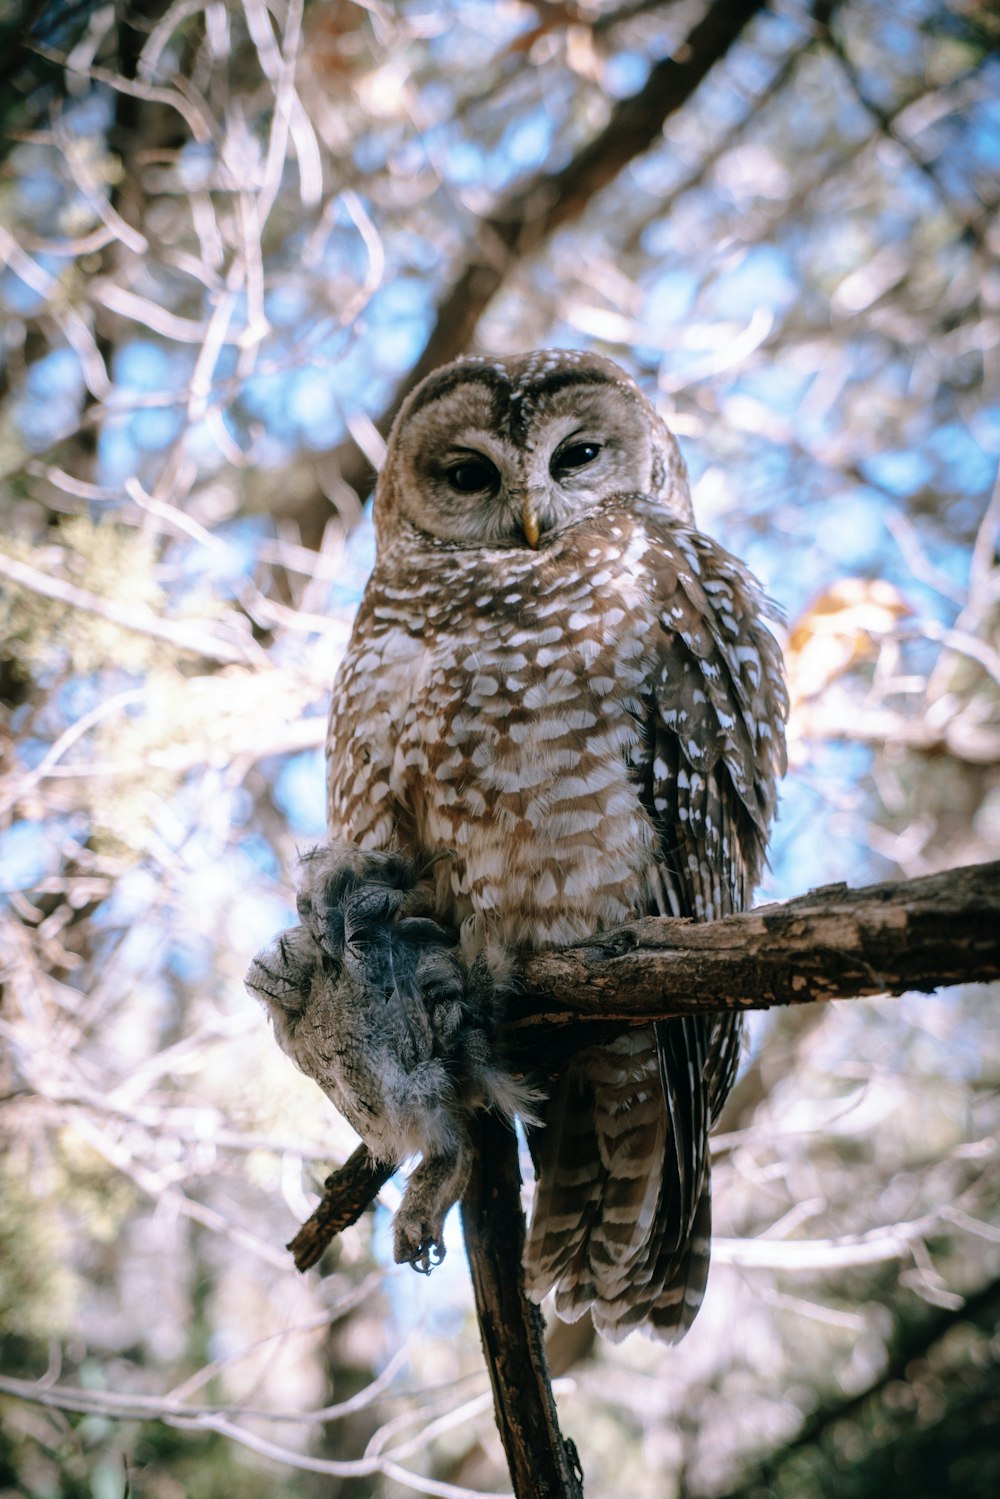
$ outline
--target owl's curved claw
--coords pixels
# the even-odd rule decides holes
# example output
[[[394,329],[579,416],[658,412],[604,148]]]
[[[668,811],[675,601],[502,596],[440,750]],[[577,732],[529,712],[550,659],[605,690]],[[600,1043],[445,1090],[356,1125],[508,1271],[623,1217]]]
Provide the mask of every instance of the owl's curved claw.
[[[407,1264],[420,1274],[427,1275],[444,1260],[446,1253],[440,1224],[414,1223],[405,1217],[405,1203],[397,1214],[394,1238],[394,1258],[397,1264]]]
[[[444,1260],[446,1252],[443,1243],[432,1240],[422,1245],[417,1252],[408,1262],[413,1269],[418,1273],[429,1276],[432,1270]]]

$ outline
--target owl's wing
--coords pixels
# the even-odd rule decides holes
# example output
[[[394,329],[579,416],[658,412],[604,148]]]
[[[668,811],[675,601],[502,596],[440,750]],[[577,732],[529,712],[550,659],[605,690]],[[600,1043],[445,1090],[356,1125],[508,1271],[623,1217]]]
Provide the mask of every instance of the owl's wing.
[[[643,701],[641,745],[634,757],[633,772],[642,802],[659,833],[661,880],[652,902],[664,912],[710,921],[745,906],[763,866],[767,836],[775,812],[777,776],[784,770],[783,722],[787,712],[780,649],[762,620],[774,610],[748,572],[724,550],[696,532],[662,526],[663,537],[650,565],[659,620],[654,671]]]
[[[770,608],[753,579],[734,558],[699,533],[664,527],[652,567],[659,621],[654,674],[644,698],[641,740],[632,761],[640,798],[658,833],[660,855],[651,892],[652,912],[712,920],[746,907],[763,866],[767,835],[775,809],[777,776],[784,767],[783,721],[787,710],[779,646],[761,621]],[[675,1259],[666,1294],[650,1319],[677,1330],[694,1316],[706,1276],[710,1228],[708,1135],[734,1083],[740,1052],[742,1018],[736,1013],[679,1018],[656,1025],[657,1052],[668,1123],[657,1230],[649,1244],[649,1261]]]
[[[785,767],[783,724],[788,711],[780,648],[763,621],[773,609],[750,574],[724,550],[699,533],[666,528],[653,565],[659,624],[655,671],[645,696],[641,739],[632,767],[642,803],[657,829],[660,853],[651,903],[654,912],[712,920],[747,907],[764,864],[767,838],[776,808],[777,780]],[[705,1098],[714,1123],[732,1085],[739,1054],[733,1039],[735,1017],[721,1015],[668,1023],[670,1037],[690,1036],[686,1046],[693,1074],[706,1080]],[[704,1119],[693,1121],[694,1136],[704,1139]]]
[[[596,1326],[612,1340],[643,1324],[669,1342],[682,1336],[698,1311],[707,1274],[711,1221],[707,1134],[734,1082],[740,1049],[739,1015],[690,1016],[627,1031],[610,1045],[591,1048],[563,1072],[552,1095],[539,1145],[542,1166],[527,1263],[536,1292],[556,1282],[556,1310],[572,1319],[590,1305]],[[644,562],[656,618],[645,686],[632,708],[641,732],[629,759],[639,799],[657,831],[658,856],[649,880],[649,913],[713,919],[746,905],[763,863],[766,837],[774,809],[776,776],[783,763],[784,694],[779,648],[761,621],[768,608],[753,580],[731,556],[697,533],[671,525],[661,511],[639,501],[650,546]],[[596,1133],[596,1152],[586,1142]]]

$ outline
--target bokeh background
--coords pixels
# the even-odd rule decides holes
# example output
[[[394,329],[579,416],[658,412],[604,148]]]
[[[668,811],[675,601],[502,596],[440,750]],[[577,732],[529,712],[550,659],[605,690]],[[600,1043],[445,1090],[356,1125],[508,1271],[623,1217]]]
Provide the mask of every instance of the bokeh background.
[[[116,0],[6,0],[0,7],[0,1126],[0,1495],[42,1498],[466,1495],[506,1491],[456,1224],[447,1261],[428,1281],[392,1267],[387,1230],[395,1192],[300,1279],[283,1248],[327,1171],[356,1141],[325,1099],[278,1051],[241,978],[251,954],[292,918],[295,854],[323,836],[323,737],[328,690],[373,556],[368,497],[394,403],[422,368],[467,350],[592,347],[626,364],[681,438],[701,526],[750,563],[785,612],[793,706],[790,765],[764,898],[789,897],[823,881],[892,879],[995,857],[1000,847],[1000,576],[996,554],[1000,444],[1000,16],[990,0],[701,0]],[[717,1245],[707,1304],[682,1347],[596,1345],[584,1326],[552,1329],[562,1422],[583,1456],[589,1493],[647,1499],[1000,1493],[997,989],[966,989],[763,1015],[715,1147]]]

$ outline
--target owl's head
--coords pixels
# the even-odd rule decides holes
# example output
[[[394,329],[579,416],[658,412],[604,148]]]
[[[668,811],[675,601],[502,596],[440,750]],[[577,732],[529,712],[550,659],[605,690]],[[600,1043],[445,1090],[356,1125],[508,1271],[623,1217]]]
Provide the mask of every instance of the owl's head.
[[[375,520],[381,543],[407,530],[464,547],[536,547],[613,496],[640,492],[658,501],[682,523],[692,519],[686,472],[675,440],[632,379],[610,359],[576,351],[543,351],[509,358],[467,357],[431,373],[410,395],[396,417],[376,495]]]

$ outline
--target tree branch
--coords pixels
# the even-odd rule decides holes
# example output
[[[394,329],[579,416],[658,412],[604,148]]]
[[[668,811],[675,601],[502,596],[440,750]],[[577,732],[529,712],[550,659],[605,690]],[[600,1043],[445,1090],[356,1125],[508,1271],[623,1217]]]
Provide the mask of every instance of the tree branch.
[[[521,992],[511,1003],[503,1040],[510,1060],[525,1067],[554,1066],[601,1033],[682,1014],[764,1008],[905,992],[1000,978],[1000,860],[914,879],[851,889],[842,884],[823,887],[795,899],[706,923],[670,918],[651,918],[598,934],[579,946],[541,953],[524,961],[520,973]],[[333,1237],[357,1218],[385,1180],[362,1145],[343,1168],[328,1178],[320,1206],[292,1244],[300,1270],[314,1264]],[[502,1165],[494,1164],[477,1192],[507,1190]]]
[[[715,0],[675,54],[654,64],[641,91],[617,103],[605,128],[559,171],[541,171],[513,189],[481,223],[464,263],[440,305],[425,348],[375,425],[384,437],[407,394],[431,371],[463,353],[471,344],[478,321],[521,257],[530,255],[559,228],[581,216],[593,197],[614,180],[628,163],[655,144],[666,120],[685,104],[711,69],[724,57],[753,16],[763,7],[763,0]],[[341,478],[361,495],[370,487],[373,477],[372,465],[353,440],[343,443],[334,456]],[[308,494],[297,514],[305,544],[317,546],[330,513],[325,496]]]
[[[223,664],[251,663],[259,666],[268,664],[266,654],[250,637],[228,639],[213,630],[212,624],[202,620],[168,619],[140,606],[133,607],[102,596],[59,577],[52,576],[0,550],[0,576],[38,595],[94,615],[119,627],[126,632],[136,632],[166,643],[178,650]]]
[[[539,1308],[524,1295],[522,1260],[524,1233],[516,1136],[508,1125],[493,1116],[480,1116],[472,1176],[461,1205],[462,1221],[485,1360],[493,1388],[495,1415],[517,1499],[583,1499],[582,1475],[575,1447],[560,1435],[544,1347],[544,1324]]]
[[[395,1168],[393,1164],[375,1160],[365,1143],[360,1144],[345,1163],[325,1179],[323,1196],[315,1211],[286,1247],[292,1252],[295,1266],[301,1273],[315,1265],[326,1248],[339,1233],[356,1222],[391,1176]]]
[[[516,1043],[536,1047],[541,1030],[584,1022],[642,1023],[679,1014],[778,1006],[917,990],[928,992],[943,985],[1000,979],[1000,860],[915,879],[852,890],[842,884],[820,888],[796,899],[707,923],[654,917],[597,935],[577,947],[538,954],[523,963],[521,987],[507,1030]]]

